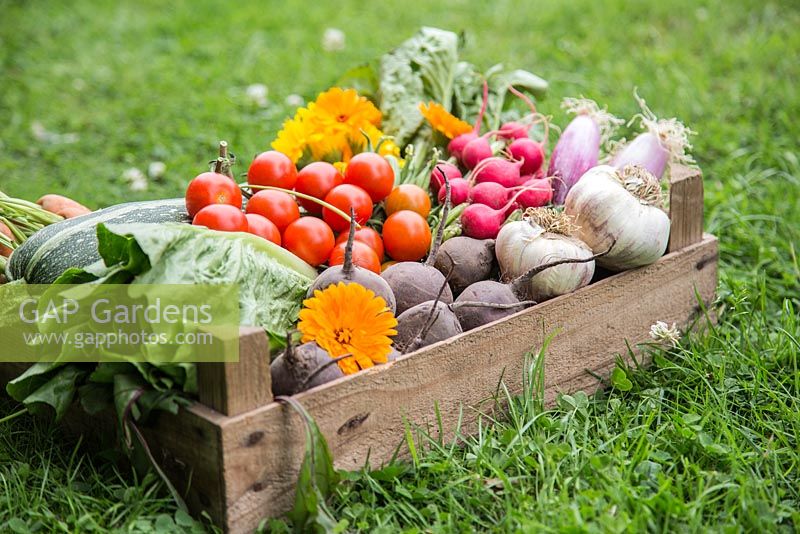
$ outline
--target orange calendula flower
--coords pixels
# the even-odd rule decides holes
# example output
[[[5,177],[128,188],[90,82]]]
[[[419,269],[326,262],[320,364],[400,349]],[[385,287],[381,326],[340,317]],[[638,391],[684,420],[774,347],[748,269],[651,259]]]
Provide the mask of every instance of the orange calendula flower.
[[[314,341],[333,357],[352,354],[352,356],[343,359],[337,363],[345,374],[352,374],[372,366],[376,363],[385,363],[390,352],[392,343],[391,336],[396,335],[397,320],[382,297],[358,284],[340,282],[321,291],[316,289],[313,297],[303,301],[304,309],[300,311],[298,328],[303,335],[302,343]]]
[[[337,123],[356,133],[368,124],[379,126],[381,119],[381,112],[366,98],[360,95],[353,89],[343,89],[335,87],[319,95],[314,103],[309,104],[308,108],[311,113],[321,120]]]
[[[294,117],[285,123],[276,140],[272,144],[272,148],[286,154],[296,163],[301,159],[306,159],[347,162],[353,155],[366,149],[366,141],[362,133],[366,132],[371,140],[380,138],[383,134],[379,129],[382,114],[374,104],[354,90],[335,87],[321,94],[306,107],[298,109]],[[393,149],[391,145],[381,151]]]
[[[308,142],[309,138],[306,126],[300,120],[294,119],[290,119],[285,122],[275,141],[272,142],[272,148],[288,156],[293,162],[297,162],[303,154],[304,148]]]
[[[451,139],[459,135],[472,131],[473,127],[469,124],[453,115],[449,112],[441,105],[432,101],[427,104],[419,103],[419,109],[423,116],[434,129],[439,131],[449,139]]]

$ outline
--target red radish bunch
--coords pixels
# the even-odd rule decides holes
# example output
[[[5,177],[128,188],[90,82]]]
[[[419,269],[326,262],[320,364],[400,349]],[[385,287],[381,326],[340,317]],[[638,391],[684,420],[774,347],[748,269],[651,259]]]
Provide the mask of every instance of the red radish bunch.
[[[449,143],[447,148],[450,155],[461,161],[463,152],[467,144],[478,138],[482,123],[482,120],[485,113],[488,102],[488,83],[484,80],[483,86],[482,105],[474,126],[473,131],[459,135],[453,138]]]
[[[478,239],[493,239],[508,216],[517,208],[539,207],[550,203],[553,197],[551,180],[544,178],[545,149],[548,133],[547,119],[537,112],[535,106],[528,97],[510,86],[509,91],[521,98],[532,112],[521,120],[505,122],[499,129],[481,135],[480,129],[488,98],[488,86],[484,83],[483,103],[473,130],[452,139],[448,146],[449,155],[455,158],[457,165],[440,161],[431,175],[431,190],[441,204],[444,200],[443,182],[445,174],[451,186],[451,204],[455,206],[469,201],[460,218],[463,235]],[[529,137],[532,126],[544,121],[544,139],[540,142]]]

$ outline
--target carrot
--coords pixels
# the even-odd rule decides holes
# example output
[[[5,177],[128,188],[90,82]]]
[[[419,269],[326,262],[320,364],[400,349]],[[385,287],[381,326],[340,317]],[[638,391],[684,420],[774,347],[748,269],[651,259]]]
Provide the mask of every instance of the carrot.
[[[1,222],[0,223],[0,234],[8,238],[9,241],[13,242],[15,239],[13,234],[7,225]],[[2,244],[2,240],[0,240],[0,256],[9,257],[13,249],[7,246]]]
[[[40,198],[36,203],[40,205],[45,210],[61,216],[65,218],[71,218],[86,214],[91,212],[91,210],[71,199],[60,195],[49,194]]]

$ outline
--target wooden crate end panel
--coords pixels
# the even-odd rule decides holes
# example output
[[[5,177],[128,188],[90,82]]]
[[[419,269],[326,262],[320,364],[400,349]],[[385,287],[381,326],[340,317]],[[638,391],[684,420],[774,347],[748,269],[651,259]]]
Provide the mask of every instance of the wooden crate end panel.
[[[263,328],[251,327],[241,327],[236,339],[221,340],[222,345],[235,343],[238,347],[239,362],[198,363],[198,389],[200,402],[225,415],[234,415],[241,414],[272,402],[271,377],[269,371],[269,341]]]

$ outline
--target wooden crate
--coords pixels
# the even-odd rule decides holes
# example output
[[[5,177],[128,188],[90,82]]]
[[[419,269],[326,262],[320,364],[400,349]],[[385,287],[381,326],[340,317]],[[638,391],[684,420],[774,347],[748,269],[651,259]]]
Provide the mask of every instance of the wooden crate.
[[[547,301],[506,318],[420,350],[391,363],[375,367],[297,395],[327,438],[338,468],[351,469],[362,467],[368,455],[372,466],[390,459],[404,440],[404,422],[435,427],[435,411],[438,404],[446,439],[452,436],[462,414],[461,432],[475,428],[476,406],[492,395],[501,378],[512,393],[521,393],[525,355],[540,348],[545,338],[554,333],[544,364],[546,402],[552,401],[558,392],[593,391],[602,386],[596,377],[608,377],[618,356],[627,357],[629,348],[649,340],[650,326],[659,320],[687,327],[700,318],[700,300],[708,307],[714,298],[717,281],[718,239],[703,232],[703,190],[701,172],[683,167],[673,174],[670,197],[671,235],[667,254],[650,266],[609,276],[573,293]],[[303,424],[293,410],[272,401],[266,339],[261,329],[243,328],[239,337],[240,363],[204,364],[198,368],[200,399],[176,416],[160,413],[144,431],[156,458],[179,489],[186,489],[186,501],[195,512],[204,510],[229,533],[251,532],[264,517],[284,514],[293,505],[294,487],[304,448]],[[0,367],[0,379],[16,376],[22,367],[8,364]],[[66,423],[84,430],[87,417],[75,417]]]

